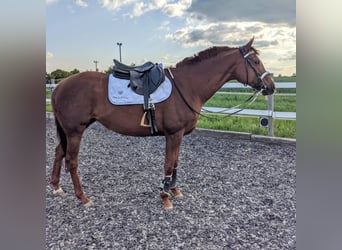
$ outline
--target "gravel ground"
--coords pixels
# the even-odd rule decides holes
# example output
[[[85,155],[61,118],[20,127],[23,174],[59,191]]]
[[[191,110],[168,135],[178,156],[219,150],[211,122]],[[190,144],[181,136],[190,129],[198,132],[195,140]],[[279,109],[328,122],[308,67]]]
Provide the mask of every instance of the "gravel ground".
[[[205,137],[198,134],[192,134],[185,137],[181,148],[178,176],[178,185],[185,196],[181,199],[173,199],[174,210],[164,211],[159,195],[159,189],[163,174],[165,142],[164,137],[150,137],[144,138],[123,136],[108,130],[101,125],[96,123],[86,130],[82,141],[79,159],[79,171],[85,193],[95,202],[94,206],[87,208],[81,205],[74,195],[70,175],[65,173],[63,168],[61,176],[61,185],[65,192],[64,196],[54,196],[49,185],[49,181],[57,139],[53,119],[46,119],[46,249],[226,249],[295,249],[296,237],[296,215],[295,182],[296,150],[294,145],[276,144]]]

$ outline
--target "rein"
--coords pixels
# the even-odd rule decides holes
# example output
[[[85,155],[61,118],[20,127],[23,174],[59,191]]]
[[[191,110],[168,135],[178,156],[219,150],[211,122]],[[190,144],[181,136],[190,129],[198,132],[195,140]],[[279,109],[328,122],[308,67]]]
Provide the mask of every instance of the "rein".
[[[210,111],[204,108],[202,108],[202,110],[209,113],[220,114],[225,114],[225,111],[232,110],[230,109],[235,109],[239,107],[243,104],[245,104],[245,107],[241,108],[234,112],[224,116],[224,118],[229,117],[233,115],[238,113],[243,110],[248,106],[252,104],[260,94],[263,90],[261,89],[260,91],[256,91],[243,103],[242,103],[230,108],[225,108],[219,111]],[[210,117],[209,117],[207,118],[212,118]]]
[[[177,90],[185,104],[187,105],[190,110],[196,114],[201,115],[206,117],[206,116],[196,111],[187,101],[180,89],[170,69],[171,68],[167,68],[168,71]]]
[[[172,73],[170,68],[167,68],[167,69],[175,86],[182,99],[189,109],[196,114],[207,118],[208,119],[215,119],[212,117],[210,117],[203,114],[195,110],[188,102],[181,91]],[[257,97],[263,90],[262,88],[260,91],[257,91],[252,94],[245,102],[235,106],[231,108],[226,108],[220,111],[216,112],[210,111],[203,108],[200,110],[202,110],[209,113],[219,114],[223,114],[225,110],[226,111],[232,109],[238,108],[239,107],[243,104],[246,103],[247,106],[253,103]],[[231,116],[245,109],[246,108],[242,108],[230,114],[224,116],[223,118],[226,118]],[[248,74],[247,77],[248,79]]]

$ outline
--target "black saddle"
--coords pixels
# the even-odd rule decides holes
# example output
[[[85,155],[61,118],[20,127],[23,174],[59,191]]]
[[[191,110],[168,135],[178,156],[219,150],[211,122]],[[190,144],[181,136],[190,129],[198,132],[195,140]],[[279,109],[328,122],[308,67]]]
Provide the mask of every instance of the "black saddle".
[[[120,62],[115,59],[114,60],[114,64],[116,68],[117,69],[118,69],[122,72],[129,71],[134,70],[132,71],[144,72],[150,70],[155,64],[149,61],[141,65],[135,66],[129,66],[124,64]]]
[[[142,118],[140,126],[149,127],[151,128],[151,134],[155,134],[158,132],[155,121],[154,108],[154,104],[150,102],[150,96],[161,84],[165,79],[165,73],[161,65],[148,62],[138,66],[129,66],[122,63],[114,59],[113,75],[117,78],[130,80],[129,87],[136,93],[144,96],[144,103],[143,107],[145,112]],[[147,117],[149,124],[145,124],[146,113],[148,115]]]
[[[151,62],[147,62],[142,65],[136,66],[129,66],[122,63],[114,59],[113,75],[118,78],[122,79],[126,79],[130,80],[130,84],[128,86],[132,88],[132,90],[138,94],[142,95],[149,94],[153,93],[161,84],[165,79],[165,74],[161,65],[155,64]]]

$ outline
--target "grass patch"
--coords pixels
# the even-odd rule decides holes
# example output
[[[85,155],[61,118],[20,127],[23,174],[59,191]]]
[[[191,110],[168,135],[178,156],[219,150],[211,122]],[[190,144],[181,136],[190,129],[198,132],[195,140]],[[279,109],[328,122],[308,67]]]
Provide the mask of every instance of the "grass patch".
[[[249,97],[248,95],[228,94],[216,94],[206,102],[204,106],[211,107],[217,107],[228,108],[233,107],[237,105],[242,104],[240,107],[244,107],[248,109],[266,110],[268,109],[267,105],[267,96],[258,96],[254,102],[248,106],[242,106],[246,105],[246,101]],[[274,95],[274,111],[296,112],[296,96],[278,96]]]
[[[245,132],[260,135],[268,135],[268,129],[264,127],[259,127],[259,117],[251,117],[233,116],[225,118],[221,115],[208,115],[211,119],[201,116],[197,125],[198,128],[203,128],[221,130],[228,131]],[[289,138],[296,138],[296,120],[292,120],[274,119],[274,136],[278,137]]]
[[[51,104],[46,104],[46,112],[53,112],[52,109],[52,108]]]

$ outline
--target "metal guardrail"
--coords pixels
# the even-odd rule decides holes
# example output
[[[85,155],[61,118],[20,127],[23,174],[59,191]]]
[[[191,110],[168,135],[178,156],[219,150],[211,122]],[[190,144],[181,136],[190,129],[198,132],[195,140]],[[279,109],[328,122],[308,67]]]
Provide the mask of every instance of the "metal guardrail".
[[[274,136],[273,129],[273,119],[277,118],[278,119],[296,119],[296,112],[282,112],[274,111],[274,95],[285,95],[296,96],[296,93],[286,94],[276,93],[273,95],[268,96],[268,110],[243,109],[235,115],[247,116],[251,116],[264,117],[268,119],[268,136]],[[230,114],[235,112],[239,109],[227,109],[215,107],[203,107],[207,110],[211,112],[218,112],[224,110],[222,113],[226,114]],[[296,88],[296,82],[275,82],[276,89],[287,88]],[[225,83],[222,88],[232,88],[230,89],[239,88],[241,89],[246,88],[250,88],[249,86],[245,86],[240,83]],[[220,92],[220,91],[215,94],[249,94],[251,93],[239,92]],[[52,94],[53,89],[59,84],[46,84],[46,88],[49,88]],[[51,99],[46,99],[46,103],[51,103]]]

